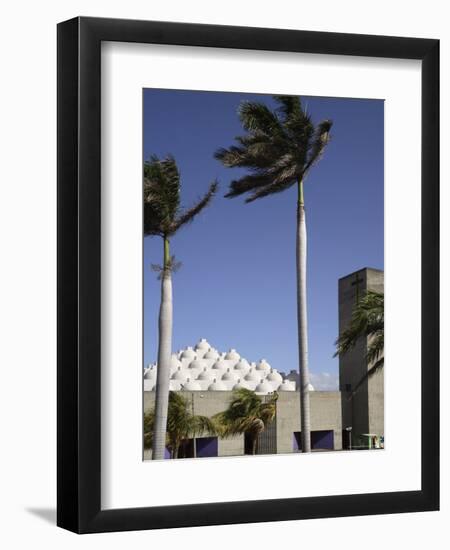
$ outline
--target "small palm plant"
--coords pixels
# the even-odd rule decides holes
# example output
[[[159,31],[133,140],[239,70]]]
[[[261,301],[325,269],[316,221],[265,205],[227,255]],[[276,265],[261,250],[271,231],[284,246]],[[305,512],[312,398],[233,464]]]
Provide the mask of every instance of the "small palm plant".
[[[160,268],[161,290],[161,299],[159,317],[158,367],[157,374],[153,444],[153,460],[164,459],[169,391],[170,366],[172,349],[172,332],[173,316],[172,293],[172,271],[177,267],[174,257],[170,255],[170,240],[178,230],[187,224],[210,203],[217,189],[217,182],[213,182],[206,193],[195,205],[188,209],[182,209],[180,202],[181,185],[179,172],[174,158],[170,156],[162,160],[153,155],[150,160],[144,164],[144,236],[160,236],[163,241],[163,264]]]
[[[308,360],[306,285],[306,224],[303,185],[313,166],[318,162],[330,140],[331,120],[324,120],[314,126],[311,118],[303,108],[300,99],[294,96],[274,96],[279,107],[273,111],[263,104],[256,102],[242,102],[238,112],[242,126],[247,133],[235,138],[238,145],[219,149],[214,156],[228,167],[243,167],[248,169],[249,173],[231,182],[229,193],[225,196],[230,198],[247,194],[246,202],[250,202],[288,190],[294,185],[297,189],[296,269],[297,273],[297,304],[301,421],[302,446],[303,452],[311,451],[310,432],[309,375]]]
[[[340,355],[341,356],[353,349],[360,338],[368,338],[368,347],[366,355],[367,364],[370,366],[366,373],[356,385],[352,392],[352,396],[368,378],[384,367],[384,294],[373,291],[367,291],[364,296],[360,298],[353,308],[352,316],[349,325],[341,334],[335,343],[336,349],[334,356]]]
[[[217,427],[214,421],[205,416],[192,414],[191,405],[188,400],[180,394],[171,391],[169,395],[167,427],[165,440],[165,444],[170,450],[172,459],[178,458],[180,446],[184,440],[200,436],[204,434],[217,435]],[[155,409],[145,414],[144,419],[144,444],[145,448],[153,448],[154,436],[155,414]]]
[[[235,436],[241,434],[247,434],[251,442],[251,450],[253,455],[257,453],[257,447],[259,436],[273,420],[276,414],[276,403],[278,396],[275,392],[266,403],[253,391],[244,388],[240,388],[233,391],[231,402],[226,410],[213,416],[213,420],[219,427],[220,435],[225,438]]]

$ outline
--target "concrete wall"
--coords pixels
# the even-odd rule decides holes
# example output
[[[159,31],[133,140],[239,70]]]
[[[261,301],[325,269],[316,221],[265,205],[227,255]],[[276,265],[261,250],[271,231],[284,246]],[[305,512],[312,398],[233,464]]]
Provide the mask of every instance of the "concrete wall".
[[[277,404],[277,411],[276,418],[263,433],[259,442],[259,454],[293,453],[293,433],[300,430],[300,415],[299,392],[280,392]],[[336,450],[342,449],[341,397],[339,392],[325,392],[315,391],[310,393],[311,409],[311,431],[328,430],[334,430],[334,445]],[[194,414],[211,416],[226,409],[230,400],[232,392],[181,392],[186,399],[192,404]],[[219,439],[218,452],[219,456],[235,456],[244,454],[244,435],[231,438]],[[154,406],[155,392],[144,392],[144,412],[150,411]],[[151,451],[146,451],[145,458],[151,458]]]
[[[334,446],[335,450],[342,450],[341,397],[340,392],[327,392],[315,391],[310,393],[311,421],[311,431],[328,430],[333,430],[334,434]],[[293,432],[301,432],[300,400],[298,392],[280,392],[277,404],[276,432],[278,453],[293,453]]]

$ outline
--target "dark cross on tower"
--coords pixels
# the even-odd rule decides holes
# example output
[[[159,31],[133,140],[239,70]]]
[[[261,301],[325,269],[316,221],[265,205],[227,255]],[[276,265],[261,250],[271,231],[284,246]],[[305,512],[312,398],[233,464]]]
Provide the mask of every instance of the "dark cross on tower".
[[[364,279],[358,277],[358,273],[355,274],[355,279],[351,284],[351,286],[356,286],[356,303],[360,302],[359,301],[359,284],[364,282]]]

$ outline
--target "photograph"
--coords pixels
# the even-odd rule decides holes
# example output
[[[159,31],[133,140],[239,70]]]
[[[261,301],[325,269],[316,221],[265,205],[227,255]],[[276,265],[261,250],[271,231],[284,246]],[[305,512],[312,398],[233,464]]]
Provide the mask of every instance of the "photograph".
[[[195,0],[107,2],[103,0],[25,1],[4,4],[2,34],[2,202],[2,396],[0,400],[3,451],[0,455],[0,546],[8,550],[86,550],[135,548],[199,550],[278,549],[279,545],[374,550],[385,544],[422,550],[449,538],[450,510],[450,436],[449,368],[450,330],[450,196],[450,170],[450,128],[450,38],[446,3],[381,0],[368,11],[359,0],[313,2],[230,0],[225,4]]]
[[[340,451],[382,452],[384,447],[384,99],[319,97],[144,88],[143,93],[143,460],[155,460]]]

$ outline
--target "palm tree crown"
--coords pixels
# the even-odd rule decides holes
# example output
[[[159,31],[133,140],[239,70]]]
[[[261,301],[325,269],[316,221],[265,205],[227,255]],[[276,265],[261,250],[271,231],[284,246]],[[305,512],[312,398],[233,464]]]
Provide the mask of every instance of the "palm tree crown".
[[[208,205],[216,192],[218,185],[217,181],[212,182],[206,194],[194,205],[188,209],[182,209],[180,198],[180,175],[174,158],[170,155],[161,160],[157,156],[152,156],[149,161],[144,164],[144,235],[156,235],[164,237],[169,237],[176,233],[180,228],[193,220],[196,215]]]
[[[368,346],[366,356],[367,363],[372,364],[367,373],[358,383],[354,389],[353,394],[357,390],[366,379],[384,366],[384,294],[373,291],[367,291],[363,297],[355,304],[350,322],[348,326],[341,334],[335,343],[336,349],[334,356],[343,355],[353,349],[360,338],[368,338]]]
[[[212,419],[218,424],[221,437],[230,437],[244,433],[250,435],[252,442],[252,452],[255,454],[259,434],[263,431],[274,418],[276,413],[276,403],[278,396],[275,392],[266,403],[253,391],[244,388],[240,388],[233,391],[231,402],[226,410],[215,415]]]
[[[170,391],[169,398],[166,443],[170,450],[173,458],[178,458],[178,451],[183,440],[199,436],[206,433],[212,435],[217,435],[217,428],[215,422],[206,416],[192,414],[191,406],[188,400],[179,394]],[[144,446],[152,449],[155,415],[155,411],[153,410],[144,415]]]
[[[333,123],[329,120],[324,120],[315,126],[310,117],[302,107],[300,99],[294,96],[274,96],[279,107],[273,111],[263,104],[255,102],[242,102],[238,113],[243,127],[248,133],[235,138],[237,144],[226,149],[221,147],[214,156],[228,167],[245,167],[250,169],[251,173],[231,182],[230,190],[225,197],[233,197],[249,192],[246,203],[272,194],[281,192],[304,180],[312,166],[319,160],[330,139],[330,130]]]

